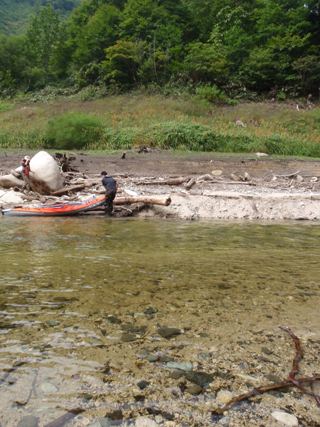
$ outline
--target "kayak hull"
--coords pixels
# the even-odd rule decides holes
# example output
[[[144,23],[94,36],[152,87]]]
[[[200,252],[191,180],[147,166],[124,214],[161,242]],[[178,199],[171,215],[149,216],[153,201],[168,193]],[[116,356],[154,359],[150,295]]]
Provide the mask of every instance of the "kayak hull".
[[[8,216],[64,216],[68,216],[75,215],[92,210],[104,204],[106,199],[106,195],[100,196],[94,195],[82,201],[75,202],[71,202],[59,203],[52,205],[48,205],[42,204],[30,206],[24,206],[18,207],[2,210],[2,214]]]

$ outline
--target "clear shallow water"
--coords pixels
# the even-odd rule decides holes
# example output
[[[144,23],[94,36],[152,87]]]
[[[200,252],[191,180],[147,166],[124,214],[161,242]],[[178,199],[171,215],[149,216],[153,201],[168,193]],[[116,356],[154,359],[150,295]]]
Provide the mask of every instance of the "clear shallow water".
[[[275,330],[280,323],[311,334],[316,332],[319,324],[320,226],[313,224],[297,224],[283,225],[200,223],[130,220],[110,220],[104,218],[82,217],[78,218],[0,218],[0,385],[2,424],[15,426],[20,418],[31,413],[39,417],[43,426],[73,407],[95,407],[89,413],[93,420],[100,408],[112,407],[141,377],[154,379],[155,398],[164,400],[168,397],[161,377],[154,377],[154,365],[141,363],[143,353],[172,349],[172,342],[177,343],[176,356],[190,359],[193,353],[225,345],[248,332]],[[157,333],[158,326],[172,326],[183,329],[184,333],[173,341],[164,340]],[[100,369],[107,364],[111,365],[110,379],[103,376]],[[23,366],[12,369],[16,360],[23,360]],[[83,418],[78,425],[86,425]],[[90,393],[95,395],[94,404]]]

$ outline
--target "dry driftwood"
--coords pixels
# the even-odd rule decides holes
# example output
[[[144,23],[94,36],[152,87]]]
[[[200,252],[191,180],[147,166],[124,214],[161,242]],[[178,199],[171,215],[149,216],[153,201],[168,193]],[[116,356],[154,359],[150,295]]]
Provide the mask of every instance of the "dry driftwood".
[[[135,183],[138,185],[180,185],[190,180],[190,177],[180,177],[176,178],[171,178],[164,180],[143,181],[139,181]]]
[[[65,187],[61,189],[51,193],[54,196],[61,196],[66,194],[70,192],[74,192],[83,190],[85,188],[85,184],[80,184],[72,186],[68,187]]]
[[[156,205],[169,206],[171,202],[171,198],[169,197],[163,197],[157,196],[159,197],[153,196],[154,197],[146,196],[137,196],[133,197],[117,197],[114,201],[114,205],[121,205],[139,203],[149,204]]]

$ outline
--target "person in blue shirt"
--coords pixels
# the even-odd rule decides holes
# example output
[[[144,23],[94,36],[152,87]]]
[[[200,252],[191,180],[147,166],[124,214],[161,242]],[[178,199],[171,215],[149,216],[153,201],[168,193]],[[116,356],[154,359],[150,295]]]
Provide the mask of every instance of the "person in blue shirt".
[[[102,171],[101,173],[102,179],[102,183],[105,188],[106,192],[105,210],[105,214],[112,215],[113,209],[113,202],[117,192],[117,183],[115,179],[111,176],[108,175],[106,171]]]

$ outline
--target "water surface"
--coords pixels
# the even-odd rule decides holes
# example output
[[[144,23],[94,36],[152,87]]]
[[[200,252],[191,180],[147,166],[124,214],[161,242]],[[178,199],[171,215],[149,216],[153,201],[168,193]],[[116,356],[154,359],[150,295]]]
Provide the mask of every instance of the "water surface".
[[[190,360],[195,363],[199,354],[227,347],[249,332],[254,334],[277,330],[278,324],[287,325],[311,336],[317,332],[319,323],[318,305],[319,293],[320,226],[315,224],[230,224],[206,222],[195,223],[136,220],[112,220],[104,218],[80,217],[76,218],[1,218],[0,223],[0,368],[1,418],[4,426],[16,426],[19,419],[28,414],[37,415],[43,426],[74,407],[88,408],[87,418],[81,416],[73,422],[83,426],[93,422],[98,413],[130,399],[138,380],[147,379],[153,383],[151,394],[156,401],[170,399],[171,382],[164,376],[163,364],[150,362],[150,355],[165,351],[178,360]],[[183,333],[170,341],[160,337],[157,331],[160,326],[179,327]],[[13,364],[22,360],[21,367]]]

